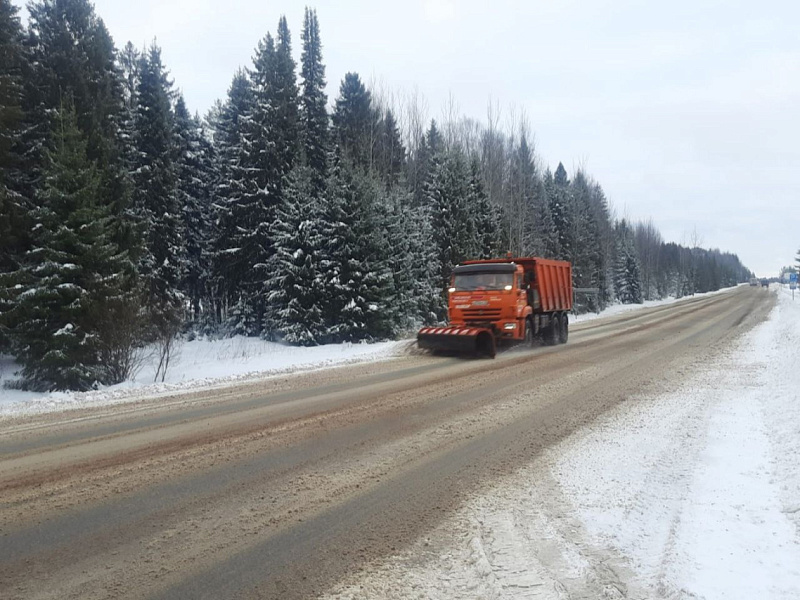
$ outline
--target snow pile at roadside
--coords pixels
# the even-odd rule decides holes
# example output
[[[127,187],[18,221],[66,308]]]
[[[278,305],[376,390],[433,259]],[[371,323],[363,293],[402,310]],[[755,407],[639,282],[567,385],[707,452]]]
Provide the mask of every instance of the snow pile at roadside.
[[[327,597],[342,600],[377,597],[435,599],[478,598],[530,599],[595,598],[753,599],[794,600],[800,597],[800,422],[800,387],[795,380],[800,369],[800,299],[794,303],[784,290],[779,290],[778,305],[768,320],[694,372],[671,393],[632,398],[545,453],[538,460],[446,520],[424,540],[370,568],[370,572],[343,583]]]
[[[652,595],[678,597],[800,599],[800,474],[796,468],[800,450],[800,390],[795,379],[800,367],[800,305],[779,289],[778,305],[770,318],[714,363],[702,366],[700,373],[675,393],[629,405],[575,440],[557,464],[559,485],[574,506],[593,545],[612,549],[620,555],[619,563],[630,566]]]
[[[70,392],[36,393],[2,388],[5,381],[15,379],[19,366],[7,357],[0,356],[0,416],[16,415],[133,401],[146,397],[150,398],[186,390],[219,386],[302,370],[316,369],[357,362],[383,360],[397,355],[409,342],[386,342],[371,344],[335,344],[312,347],[296,347],[267,342],[257,338],[236,337],[218,340],[196,340],[178,345],[163,383],[153,383],[158,361],[155,356],[148,357],[134,379],[121,384],[86,393]]]
[[[570,317],[570,322],[580,322],[592,320],[600,318],[622,314],[632,311],[647,308],[652,308],[667,305],[686,300],[701,298],[715,295],[727,292],[736,288],[723,288],[716,291],[695,294],[678,299],[672,296],[658,300],[645,301],[641,304],[614,304],[609,306],[599,313],[585,313]]]

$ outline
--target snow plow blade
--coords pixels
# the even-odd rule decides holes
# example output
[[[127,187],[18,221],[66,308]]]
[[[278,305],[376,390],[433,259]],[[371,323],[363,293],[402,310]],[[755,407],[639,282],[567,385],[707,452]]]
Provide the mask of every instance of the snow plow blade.
[[[418,347],[434,351],[447,352],[492,358],[496,356],[496,349],[493,331],[487,328],[463,327],[425,327],[420,330],[417,337]]]

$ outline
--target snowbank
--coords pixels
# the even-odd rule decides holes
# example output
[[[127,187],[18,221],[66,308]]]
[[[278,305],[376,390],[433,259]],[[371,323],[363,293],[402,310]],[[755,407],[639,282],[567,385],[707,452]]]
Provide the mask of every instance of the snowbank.
[[[383,360],[397,355],[408,342],[387,342],[371,344],[334,344],[307,348],[282,345],[253,338],[235,337],[221,340],[197,340],[180,344],[169,368],[164,382],[153,383],[157,362],[154,357],[149,359],[133,380],[96,391],[82,393],[72,392],[41,393],[25,392],[2,387],[5,381],[15,380],[19,366],[8,357],[0,356],[0,417],[134,401],[181,391],[220,386],[303,370],[316,369],[357,362]]]
[[[671,296],[662,300],[645,301],[641,304],[614,304],[608,307],[600,313],[586,313],[571,317],[571,322],[581,322],[609,316],[613,316],[626,313],[631,311],[662,306],[685,300],[707,297],[727,292],[735,288],[723,288],[716,291],[696,294],[678,299]]]
[[[785,290],[778,290],[778,305],[768,320],[715,362],[700,367],[701,373],[684,384],[678,392],[655,398],[644,398],[622,409],[569,444],[557,463],[560,487],[573,504],[592,544],[618,551],[621,564],[629,565],[649,592],[663,597],[800,599],[800,475],[795,464],[800,452],[800,390],[795,381],[800,365],[800,301],[793,302]]]

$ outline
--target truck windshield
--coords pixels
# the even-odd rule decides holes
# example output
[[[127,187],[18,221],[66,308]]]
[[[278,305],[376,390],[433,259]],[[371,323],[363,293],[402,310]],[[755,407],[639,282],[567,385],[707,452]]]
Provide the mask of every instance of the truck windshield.
[[[454,278],[454,286],[457,291],[490,290],[500,290],[513,284],[514,273],[470,273],[468,274],[456,274]]]

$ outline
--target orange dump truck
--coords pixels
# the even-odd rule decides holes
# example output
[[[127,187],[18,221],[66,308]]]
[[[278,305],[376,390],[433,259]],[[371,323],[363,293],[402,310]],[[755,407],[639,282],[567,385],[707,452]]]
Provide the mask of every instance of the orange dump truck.
[[[448,292],[449,325],[445,327],[425,327],[420,330],[417,337],[419,347],[435,351],[452,352],[494,357],[498,343],[511,342],[523,342],[531,345],[539,338],[547,344],[566,343],[568,336],[568,313],[572,308],[573,295],[571,263],[534,257],[520,258],[467,261],[455,267]]]

